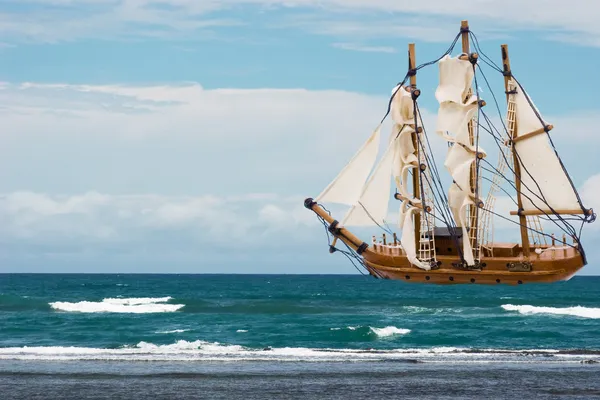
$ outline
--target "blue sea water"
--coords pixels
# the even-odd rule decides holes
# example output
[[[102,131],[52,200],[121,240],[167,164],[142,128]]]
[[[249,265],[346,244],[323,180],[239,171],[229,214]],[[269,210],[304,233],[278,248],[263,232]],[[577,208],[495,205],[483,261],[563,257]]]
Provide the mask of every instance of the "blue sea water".
[[[107,389],[126,378],[129,399],[138,395],[171,398],[190,392],[198,396],[199,381],[207,398],[233,398],[236,392],[246,398],[263,398],[285,393],[285,398],[346,398],[343,393],[359,394],[363,389],[372,399],[392,393],[437,398],[447,395],[448,383],[478,375],[481,379],[449,397],[470,397],[494,387],[500,391],[487,393],[497,398],[510,395],[497,382],[535,374],[540,389],[548,396],[588,396],[600,394],[599,364],[600,360],[600,277],[577,277],[562,283],[518,286],[426,285],[374,279],[366,276],[250,275],[192,275],[0,274],[0,390],[10,387],[11,398],[43,398],[51,392],[60,398],[117,398]],[[330,384],[341,397],[325,396],[321,389]],[[297,387],[293,377],[303,377],[305,384]],[[170,393],[164,383],[179,382]],[[564,385],[557,377],[573,375]],[[424,386],[407,391],[411,384]],[[430,381],[441,375],[445,379]],[[389,387],[391,378],[397,385]]]

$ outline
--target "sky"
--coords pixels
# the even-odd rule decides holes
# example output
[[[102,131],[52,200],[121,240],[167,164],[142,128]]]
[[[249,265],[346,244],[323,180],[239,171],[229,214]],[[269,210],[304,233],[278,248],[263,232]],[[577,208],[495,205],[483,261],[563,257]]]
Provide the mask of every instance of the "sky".
[[[551,136],[586,205],[600,210],[600,162],[596,153],[600,145],[597,66],[600,61],[600,4],[593,0],[514,0],[410,1],[388,0],[0,0],[0,272],[357,273],[341,254],[329,255],[325,232],[314,215],[303,207],[304,198],[317,196],[368,137],[386,111],[390,91],[407,73],[407,44],[414,41],[419,64],[441,56],[457,34],[462,19],[468,19],[485,53],[500,64],[500,44],[508,43],[513,70],[546,119],[555,126]],[[418,73],[422,112],[431,120],[436,112],[437,67],[433,65]],[[580,274],[600,274],[600,223],[585,226],[582,237],[590,262]],[[503,101],[502,75],[488,73],[493,88]],[[518,229],[504,229],[513,241],[519,240]],[[480,84],[483,98],[492,104],[488,88]]]

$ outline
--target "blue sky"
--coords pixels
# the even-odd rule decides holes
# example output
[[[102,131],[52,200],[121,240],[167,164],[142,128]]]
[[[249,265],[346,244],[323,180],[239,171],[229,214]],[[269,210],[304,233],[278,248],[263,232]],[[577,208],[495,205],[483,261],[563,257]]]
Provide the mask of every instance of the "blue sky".
[[[596,71],[600,56],[600,6],[593,1],[498,1],[462,0],[459,5],[440,0],[415,2],[383,0],[299,0],[295,1],[251,0],[197,1],[188,0],[0,0],[0,194],[0,271],[61,272],[226,272],[353,273],[353,269],[341,255],[328,255],[324,232],[312,214],[302,207],[303,198],[317,195],[368,136],[385,111],[390,90],[405,75],[407,42],[417,42],[417,61],[428,61],[443,53],[456,34],[461,19],[468,19],[485,52],[499,63],[499,44],[508,42],[514,71],[547,119],[556,126],[552,134],[567,167],[588,205],[600,208],[599,116],[596,95],[600,90]],[[424,113],[436,113],[437,68],[433,66],[419,74]],[[600,227],[586,226],[583,237],[591,261],[583,273],[600,274]],[[502,101],[502,76],[490,75],[495,86]]]

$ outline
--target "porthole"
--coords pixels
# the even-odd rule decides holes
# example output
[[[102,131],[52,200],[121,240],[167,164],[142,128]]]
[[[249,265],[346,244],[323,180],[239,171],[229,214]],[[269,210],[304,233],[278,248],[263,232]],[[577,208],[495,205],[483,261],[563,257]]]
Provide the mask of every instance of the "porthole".
[[[454,279],[452,276],[450,277],[449,278],[450,281],[454,281]]]
[[[410,276],[408,275],[406,275],[405,278],[406,280],[410,280]]]
[[[496,279],[496,283],[500,283],[502,281],[500,279]]]
[[[426,280],[430,280],[430,276],[426,276]]]
[[[473,279],[472,277],[470,280],[471,283],[474,283],[475,281],[474,277]]]

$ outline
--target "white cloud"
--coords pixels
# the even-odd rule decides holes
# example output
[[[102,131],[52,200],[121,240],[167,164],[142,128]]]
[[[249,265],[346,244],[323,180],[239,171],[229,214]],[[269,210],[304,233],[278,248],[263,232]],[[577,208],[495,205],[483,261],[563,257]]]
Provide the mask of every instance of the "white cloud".
[[[396,49],[392,47],[382,46],[368,46],[352,43],[335,43],[331,46],[345,50],[354,51],[365,52],[388,53],[396,53]]]
[[[250,257],[256,246],[269,246],[268,256],[288,257],[301,249],[326,253],[324,233],[314,216],[302,207],[303,198],[317,195],[337,173],[376,126],[387,106],[387,98],[340,91],[313,91],[301,89],[227,89],[207,90],[195,83],[156,86],[40,84],[0,84],[0,109],[4,130],[0,138],[0,193],[8,193],[0,199],[0,254],[56,254],[88,252],[138,254],[163,254],[222,251],[233,241],[240,257]],[[590,145],[596,137],[585,134],[600,123],[591,111],[577,116],[547,116],[556,127],[555,139],[560,152],[580,161],[566,164],[587,202],[597,204],[598,175],[583,183],[583,179],[598,171],[593,161],[595,146]],[[446,147],[430,127],[428,131],[444,180],[448,176],[441,163]],[[514,206],[500,198],[497,211],[507,214]],[[424,110],[426,126],[433,127],[435,115]],[[578,135],[566,134],[572,121],[578,121]],[[509,226],[497,219],[497,228],[512,232]],[[518,240],[517,233],[506,239]]]
[[[235,199],[210,195],[198,196],[123,195],[117,196],[90,192],[79,195],[67,196],[28,192],[14,192],[0,197],[0,219],[3,223],[0,229],[0,236],[41,241],[61,239],[65,240],[80,239],[124,243],[134,240],[144,240],[145,231],[181,231],[192,232],[195,237],[211,243],[224,244],[234,239],[238,245],[256,244],[258,234],[271,229],[289,229],[292,237],[297,237],[293,231],[300,226],[314,226],[317,222],[316,218],[305,218],[311,214],[303,206],[301,197],[281,198],[275,195],[263,196],[250,194]]]
[[[377,124],[387,107],[387,98],[340,91],[312,91],[301,89],[225,89],[207,90],[195,83],[154,86],[41,84],[25,83],[20,85],[8,84],[0,85],[0,108],[4,129],[0,142],[5,154],[0,159],[0,193],[27,190],[54,193],[80,193],[92,190],[113,194],[156,193],[175,195],[233,194],[259,192],[296,193],[308,196],[317,194],[350,158]],[[578,187],[592,171],[595,147],[589,144],[598,140],[597,135],[590,134],[600,122],[595,112],[591,110],[577,115],[545,116],[557,127],[552,133],[558,150]],[[430,140],[439,161],[445,156],[445,145],[434,132],[435,114],[422,109]],[[482,145],[490,154],[489,161],[495,166],[495,146],[483,132]]]
[[[458,2],[439,0],[404,2],[389,0],[298,0],[291,2],[264,0],[195,1],[185,0],[102,0],[81,2],[54,0],[13,0],[8,3],[15,5],[41,6],[28,8],[28,13],[6,12],[0,15],[0,32],[10,36],[45,41],[71,40],[82,37],[119,37],[129,39],[137,37],[216,38],[220,28],[242,24],[253,24],[252,18],[225,18],[221,16],[230,11],[241,11],[246,15],[256,15],[262,27],[284,27],[279,21],[284,21],[287,30],[290,26],[338,37],[374,37],[383,38],[397,36],[432,41],[447,41],[449,36],[457,32],[459,19],[469,18],[473,29],[488,38],[509,35],[514,31],[537,31],[548,39],[595,46],[599,43],[600,29],[597,22],[600,12],[599,4],[586,0],[563,1],[555,0],[509,0],[502,2],[487,0],[465,0]]]
[[[339,91],[310,91],[301,89],[205,90],[197,84],[146,87],[71,85],[7,85],[0,92],[0,110],[5,128],[0,143],[7,153],[0,161],[0,191],[28,190],[77,193],[93,190],[111,193],[151,192],[195,194],[269,191],[275,187],[309,195],[331,178],[333,168],[341,167],[375,126],[385,110],[387,99]],[[18,176],[7,171],[20,171]]]
[[[309,253],[317,253],[312,261],[320,260],[327,252],[318,255],[319,243],[326,247],[323,231],[314,215],[303,207],[303,197],[283,197],[273,194],[249,194],[242,196],[211,196],[110,195],[93,192],[70,196],[28,192],[16,192],[0,196],[0,272],[14,271],[125,272],[248,272],[314,272],[323,271],[317,266],[302,266]],[[339,259],[330,264],[329,272],[351,272]]]

